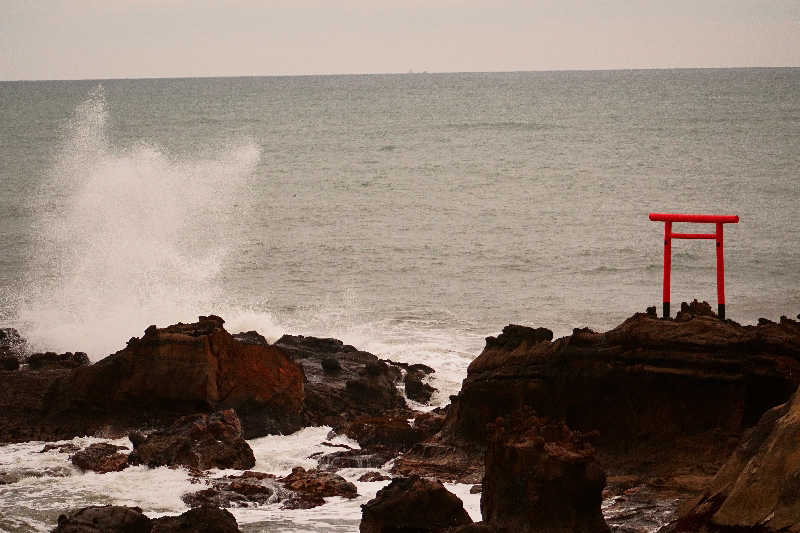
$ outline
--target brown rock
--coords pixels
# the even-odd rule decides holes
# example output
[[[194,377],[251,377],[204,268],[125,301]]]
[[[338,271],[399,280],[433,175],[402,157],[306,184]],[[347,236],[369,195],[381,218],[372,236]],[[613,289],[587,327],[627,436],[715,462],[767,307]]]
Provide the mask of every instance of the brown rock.
[[[602,533],[610,531],[601,513],[602,492],[605,482],[605,474],[595,459],[593,447],[579,434],[573,432],[561,422],[549,422],[536,416],[529,411],[521,411],[510,417],[499,420],[491,426],[492,436],[486,453],[484,478],[482,485],[481,508],[484,522],[499,529],[524,533],[530,532],[551,533]]]
[[[597,333],[587,329],[575,330],[574,335],[550,342],[550,331],[509,325],[498,338],[489,337],[482,353],[471,363],[460,393],[453,398],[441,431],[398,458],[392,472],[403,476],[412,473],[437,476],[442,479],[479,480],[488,437],[487,424],[496,418],[526,406],[551,419],[565,421],[572,429],[600,432],[595,446],[616,474],[636,473],[645,478],[688,469],[687,475],[725,460],[743,430],[755,424],[762,412],[785,401],[800,382],[800,323],[783,317],[780,322],[755,326],[740,326],[730,321],[723,322],[704,312],[706,304],[688,304],[686,310],[691,316],[682,321],[664,321],[640,312],[609,332]]]
[[[151,467],[166,465],[183,465],[203,470],[216,467],[220,468],[249,469],[255,465],[255,459],[251,448],[241,436],[241,426],[234,410],[225,410],[209,414],[197,414],[180,418],[168,429],[151,433],[143,442],[140,436],[134,434],[131,439],[134,445],[134,449],[129,458],[129,464],[144,464]]]
[[[141,509],[137,507],[114,506],[109,505],[105,506],[93,506],[84,508],[58,516],[58,525],[52,533],[150,533],[152,527],[150,519],[142,513]]]
[[[392,478],[378,472],[374,471],[372,472],[368,472],[359,477],[358,480],[360,482],[373,482],[389,480]]]
[[[459,498],[445,489],[440,482],[415,477],[413,478],[397,478],[377,493],[375,498],[362,506],[362,520],[360,526],[360,533],[385,533],[403,531],[413,531],[418,533],[439,532],[449,528],[472,523]]]
[[[141,339],[131,339],[125,349],[89,366],[75,369],[70,375],[53,386],[47,402],[48,414],[51,419],[67,420],[73,423],[75,433],[93,433],[105,425],[127,428],[164,423],[179,415],[218,409],[235,408],[243,421],[244,433],[248,438],[261,435],[295,430],[299,427],[303,400],[303,373],[300,367],[288,359],[279,348],[236,341],[222,326],[224,321],[218,316],[201,317],[195,324],[179,324],[160,329],[151,325]]]
[[[183,532],[206,533],[239,533],[239,529],[236,519],[229,511],[209,506],[194,508],[178,516],[160,518],[152,520],[152,526],[151,533],[176,533]]]
[[[313,469],[307,471],[301,467],[295,467],[289,475],[278,480],[285,488],[294,492],[295,496],[286,500],[282,507],[288,509],[304,509],[318,506],[324,504],[324,497],[339,496],[351,499],[358,496],[357,489],[354,484],[349,482],[337,474]]]
[[[336,339],[284,335],[273,345],[289,355],[296,362],[302,366],[306,379],[305,388],[304,417],[305,425],[328,425],[337,428],[356,418],[364,416],[381,416],[388,411],[408,409],[404,399],[397,389],[396,384],[401,374],[399,368],[382,361],[375,355],[359,350]]]
[[[190,531],[200,533],[238,533],[239,529],[235,519],[229,512],[214,507],[203,507],[190,510],[178,516],[166,517],[152,520],[142,513],[139,507],[109,506],[92,506],[70,512],[59,516],[58,525],[52,533],[166,533]]]
[[[381,447],[399,452],[406,450],[422,439],[422,433],[411,426],[407,419],[391,415],[380,417],[359,417],[345,426],[341,432],[358,442],[362,448],[370,448]]]
[[[670,531],[694,531],[704,528],[713,531],[730,531],[789,532],[800,531],[800,392],[796,392],[790,401],[774,408],[764,414],[758,424],[748,433],[703,494],[680,519]]]
[[[126,447],[113,445],[106,443],[94,443],[86,448],[75,453],[70,459],[73,464],[82,470],[90,470],[100,473],[104,473],[120,471],[128,467],[128,453],[120,453],[120,450],[128,451]]]
[[[65,368],[70,369],[89,365],[90,361],[86,353],[82,352],[68,352],[60,354],[53,352],[47,352],[45,353],[34,353],[27,357],[26,362],[31,369],[35,370],[39,370],[47,368]]]

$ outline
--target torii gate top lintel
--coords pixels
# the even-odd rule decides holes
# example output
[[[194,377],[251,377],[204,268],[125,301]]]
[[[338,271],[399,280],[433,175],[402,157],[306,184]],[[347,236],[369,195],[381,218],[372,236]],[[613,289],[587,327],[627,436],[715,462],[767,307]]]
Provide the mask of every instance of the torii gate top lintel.
[[[716,239],[717,277],[718,314],[720,319],[725,320],[724,268],[723,239],[723,223],[738,223],[740,218],[736,215],[679,214],[655,213],[650,213],[649,217],[651,221],[665,221],[664,257],[663,308],[663,318],[669,318],[670,290],[671,246],[671,239]],[[672,222],[707,223],[713,223],[717,226],[715,233],[672,233]]]

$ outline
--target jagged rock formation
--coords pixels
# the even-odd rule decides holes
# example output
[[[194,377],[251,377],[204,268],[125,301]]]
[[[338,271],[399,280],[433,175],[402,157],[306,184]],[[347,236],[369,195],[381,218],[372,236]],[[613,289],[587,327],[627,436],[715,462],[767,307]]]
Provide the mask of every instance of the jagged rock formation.
[[[358,350],[335,339],[284,335],[273,345],[286,353],[304,369],[305,379],[304,425],[327,425],[338,428],[360,416],[381,416],[389,411],[408,410],[405,400],[397,389],[396,382],[402,377],[399,368],[381,360],[371,353]]]
[[[755,427],[746,434],[737,448],[702,495],[668,532],[696,531],[741,532],[749,531],[765,533],[774,532],[800,532],[800,392],[796,392],[791,400],[766,412]]]
[[[605,475],[595,458],[595,451],[583,435],[573,432],[562,422],[552,422],[538,417],[530,411],[522,410],[508,417],[499,419],[489,427],[491,434],[485,458],[485,474],[482,485],[481,508],[484,523],[498,530],[525,533],[602,533],[610,531],[601,514],[602,491],[605,484]]]
[[[6,391],[0,391],[0,441],[57,440],[87,434],[124,435],[130,429],[165,426],[180,416],[219,409],[234,408],[242,421],[244,435],[249,438],[270,433],[289,432],[301,427],[303,402],[303,371],[277,347],[237,342],[223,327],[223,319],[209,315],[192,324],[179,324],[163,328],[149,327],[142,338],[131,338],[126,348],[91,365],[65,370],[62,364],[43,364],[42,370],[28,369],[5,374]],[[50,361],[53,357],[43,357],[43,362]]]

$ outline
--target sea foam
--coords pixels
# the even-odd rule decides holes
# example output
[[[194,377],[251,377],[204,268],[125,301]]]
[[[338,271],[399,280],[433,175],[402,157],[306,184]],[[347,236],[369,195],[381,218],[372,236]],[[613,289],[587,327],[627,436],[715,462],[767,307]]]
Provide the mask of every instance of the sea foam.
[[[34,348],[64,351],[84,350],[95,360],[124,347],[124,341],[140,332],[149,324],[165,325],[213,311],[211,304],[222,298],[219,277],[224,259],[236,246],[236,231],[246,215],[248,192],[261,156],[259,147],[247,140],[231,146],[211,147],[202,158],[174,158],[152,145],[114,146],[108,138],[109,108],[101,85],[77,109],[67,126],[61,149],[32,207],[37,214],[36,241],[16,316]]]

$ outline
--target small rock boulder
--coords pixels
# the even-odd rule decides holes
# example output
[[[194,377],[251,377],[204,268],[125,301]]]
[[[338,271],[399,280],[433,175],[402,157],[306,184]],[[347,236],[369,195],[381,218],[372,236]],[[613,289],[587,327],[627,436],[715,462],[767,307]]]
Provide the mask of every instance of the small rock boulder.
[[[150,533],[152,529],[151,520],[143,514],[141,508],[109,505],[105,506],[91,506],[60,515],[58,519],[58,525],[52,533]]]
[[[441,482],[415,477],[410,478],[397,478],[377,493],[375,498],[362,506],[362,520],[360,526],[360,533],[386,533],[404,531],[411,531],[420,533],[431,532],[439,532],[450,528],[473,523],[459,498],[445,489]]]
[[[430,373],[425,371],[426,367],[423,365],[413,365],[414,367],[407,370],[404,381],[406,396],[410,399],[423,404],[427,404],[436,390],[437,389],[422,380]]]
[[[106,443],[94,443],[86,448],[75,453],[70,459],[73,464],[82,470],[90,470],[99,473],[104,473],[120,471],[128,467],[128,453],[121,453],[121,450],[129,451],[127,448]]]
[[[152,526],[151,533],[182,533],[186,532],[201,533],[239,533],[239,529],[236,519],[229,511],[210,506],[195,507],[178,516],[168,516],[152,520]]]
[[[355,485],[336,474],[314,469],[306,470],[301,467],[295,467],[289,475],[279,480],[285,488],[295,493],[294,497],[287,499],[281,506],[286,509],[310,508],[324,504],[324,497],[340,496],[351,499],[358,496],[357,489]]]
[[[241,435],[241,423],[233,410],[229,409],[209,414],[198,414],[182,417],[166,430],[154,432],[142,440],[142,436],[134,433],[130,436],[134,449],[129,458],[129,464],[144,464],[151,467],[163,466],[182,465],[203,470],[211,468],[229,468],[245,470],[255,466],[255,458],[250,447]]]
[[[605,474],[595,459],[594,449],[581,434],[573,432],[562,422],[551,422],[537,417],[529,410],[521,410],[510,417],[498,420],[490,426],[490,439],[485,458],[485,473],[482,485],[481,508],[484,521],[491,526],[521,533],[531,532],[544,533],[552,532],[597,533],[610,531],[601,513],[602,491],[605,485]]]
[[[376,482],[388,480],[392,478],[377,471],[372,471],[364,474],[358,478],[358,482]]]

